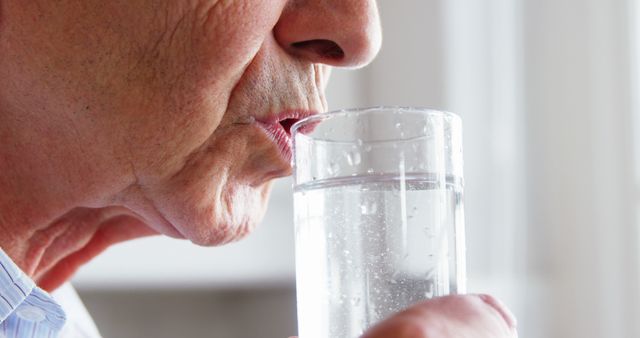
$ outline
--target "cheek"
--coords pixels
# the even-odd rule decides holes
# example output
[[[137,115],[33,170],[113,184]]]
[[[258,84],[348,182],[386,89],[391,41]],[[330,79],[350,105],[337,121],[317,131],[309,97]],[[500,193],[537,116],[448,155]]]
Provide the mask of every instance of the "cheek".
[[[277,21],[284,5],[285,0],[269,1],[246,0],[230,1],[221,0],[216,2],[202,1],[185,12],[170,18],[167,30],[175,30],[174,34],[159,34],[157,47],[149,46],[150,51],[143,54],[143,68],[139,69],[122,97],[115,101],[122,105],[112,111],[125,112],[126,116],[122,119],[127,127],[126,136],[136,163],[136,168],[146,168],[140,175],[156,178],[168,175],[179,168],[184,157],[203,145],[218,127],[229,106],[232,94],[243,74],[252,62]]]
[[[249,64],[253,57],[257,53],[266,37],[270,35],[280,16],[287,0],[242,0],[232,1],[220,0],[213,5],[203,6],[204,12],[196,16],[205,18],[195,31],[195,35],[192,39],[197,50],[196,58],[203,69],[216,69],[216,76],[228,79],[235,78],[241,74],[241,70]]]

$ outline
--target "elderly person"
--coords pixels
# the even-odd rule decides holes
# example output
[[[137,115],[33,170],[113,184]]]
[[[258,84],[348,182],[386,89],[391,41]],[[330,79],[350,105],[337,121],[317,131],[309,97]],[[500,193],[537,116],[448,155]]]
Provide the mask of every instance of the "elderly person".
[[[270,133],[275,130],[286,133],[297,118],[325,110],[324,90],[330,67],[361,67],[371,61],[381,45],[380,26],[374,0],[126,0],[44,1],[0,0],[0,338],[75,336],[70,318],[77,318],[48,293],[63,285],[81,265],[115,243],[157,233],[188,240],[200,245],[220,245],[244,237],[259,222],[264,211],[272,179],[290,174],[289,161]],[[515,337],[514,323],[506,309],[489,296],[452,296],[426,302],[393,317],[367,333],[366,337],[500,338]]]

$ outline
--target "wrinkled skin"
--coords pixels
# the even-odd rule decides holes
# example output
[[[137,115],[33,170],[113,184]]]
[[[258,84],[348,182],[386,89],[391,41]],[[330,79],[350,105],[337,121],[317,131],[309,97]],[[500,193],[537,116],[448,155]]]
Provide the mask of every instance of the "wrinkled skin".
[[[326,110],[324,91],[330,66],[359,67],[369,63],[380,48],[381,39],[378,15],[374,0],[196,0],[34,1],[0,0],[0,192],[0,247],[41,286],[51,291],[69,279],[78,267],[114,243],[159,233],[188,240],[201,245],[219,245],[244,237],[262,218],[272,178],[289,175],[290,166],[270,137],[252,119],[259,121],[287,111],[314,113]]]
[[[271,179],[289,174],[289,164],[258,125],[237,123],[250,116],[259,119],[288,110],[319,112],[325,110],[324,91],[329,65],[356,67],[369,63],[380,47],[380,33],[375,3],[368,1],[303,1],[267,0],[204,1],[89,1],[1,1],[0,48],[0,78],[4,79],[0,91],[0,122],[2,187],[16,193],[0,197],[5,227],[28,223],[15,238],[1,237],[0,244],[26,272],[35,277],[47,288],[56,288],[81,263],[112,241],[101,237],[124,239],[155,233],[188,239],[200,245],[218,245],[243,237],[259,222],[264,211]],[[340,46],[341,56],[324,47],[329,40]],[[111,232],[110,227],[127,227],[128,237]],[[299,46],[295,43],[320,40],[326,41]],[[80,261],[68,260],[73,251]],[[333,33],[338,25],[345,29],[338,34]],[[100,246],[90,242],[97,236]]]

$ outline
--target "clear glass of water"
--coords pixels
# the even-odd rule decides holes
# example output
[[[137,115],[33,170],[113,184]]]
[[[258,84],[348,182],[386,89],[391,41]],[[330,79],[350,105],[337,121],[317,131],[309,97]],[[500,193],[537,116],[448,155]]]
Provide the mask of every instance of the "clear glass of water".
[[[465,249],[464,234],[461,121],[459,117],[450,113],[418,108],[379,107],[355,110],[345,110],[309,117],[293,125],[294,159],[294,200],[296,243],[296,262],[299,338],[356,338],[373,325],[394,313],[428,298],[465,292]]]

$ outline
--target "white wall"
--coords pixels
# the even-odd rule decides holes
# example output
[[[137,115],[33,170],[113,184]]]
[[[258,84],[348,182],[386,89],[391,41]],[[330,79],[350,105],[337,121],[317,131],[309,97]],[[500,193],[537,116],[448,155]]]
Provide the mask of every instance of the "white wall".
[[[640,337],[636,322],[640,316],[638,309],[638,274],[636,200],[633,173],[632,115],[631,66],[638,61],[630,59],[629,1],[538,0],[525,2],[525,31],[526,100],[530,163],[531,213],[530,235],[534,244],[532,270],[544,278],[549,286],[548,300],[554,316],[549,316],[553,337]]]

